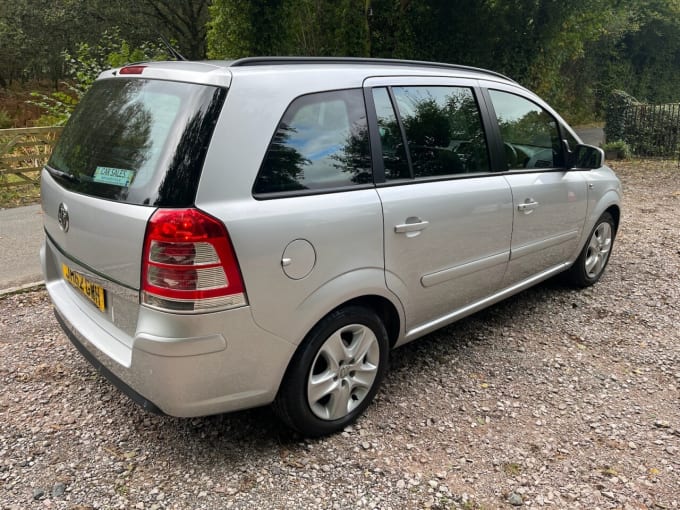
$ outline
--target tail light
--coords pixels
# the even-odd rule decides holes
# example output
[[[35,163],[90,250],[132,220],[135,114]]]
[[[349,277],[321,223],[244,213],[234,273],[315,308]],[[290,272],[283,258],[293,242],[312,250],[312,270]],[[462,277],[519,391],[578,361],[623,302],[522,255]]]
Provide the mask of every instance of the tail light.
[[[129,65],[124,67],[123,67],[119,70],[119,74],[124,75],[142,74],[144,70],[147,66],[145,65]]]
[[[176,312],[204,312],[246,306],[247,301],[238,263],[226,228],[221,222],[197,209],[158,209],[148,222],[144,244],[142,271],[141,294],[142,303],[158,309]]]

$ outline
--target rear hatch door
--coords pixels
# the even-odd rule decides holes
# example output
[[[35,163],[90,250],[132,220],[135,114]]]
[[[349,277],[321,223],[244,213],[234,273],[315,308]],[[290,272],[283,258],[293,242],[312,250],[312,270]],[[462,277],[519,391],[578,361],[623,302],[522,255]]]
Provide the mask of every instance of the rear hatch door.
[[[53,252],[53,270],[76,285],[79,279],[68,271],[82,272],[130,290],[139,290],[144,236],[148,219],[158,207],[189,207],[193,205],[203,163],[213,130],[226,95],[226,87],[146,78],[142,75],[129,77],[117,76],[98,80],[81,101],[68,123],[43,173],[42,192],[45,232]],[[80,287],[86,295],[89,291],[85,285]]]

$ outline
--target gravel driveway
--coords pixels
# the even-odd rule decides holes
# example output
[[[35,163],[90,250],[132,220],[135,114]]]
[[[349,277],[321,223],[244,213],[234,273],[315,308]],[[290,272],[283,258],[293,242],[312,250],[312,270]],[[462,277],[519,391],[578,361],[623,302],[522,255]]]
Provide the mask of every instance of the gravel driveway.
[[[44,291],[5,297],[0,308],[0,508],[125,508],[266,508],[491,509],[512,507],[654,509],[680,508],[680,169],[673,163],[634,162],[614,165],[625,185],[624,219],[607,273],[597,286],[579,293],[550,281],[394,352],[391,370],[376,401],[358,423],[341,434],[319,440],[303,440],[282,428],[268,409],[197,419],[177,419],[146,414],[103,379],[81,358],[59,329]]]

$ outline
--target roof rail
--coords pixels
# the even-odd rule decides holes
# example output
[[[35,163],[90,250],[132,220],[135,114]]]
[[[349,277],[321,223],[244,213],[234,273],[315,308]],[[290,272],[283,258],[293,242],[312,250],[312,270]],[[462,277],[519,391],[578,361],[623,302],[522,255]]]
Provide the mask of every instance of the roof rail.
[[[228,67],[238,67],[268,65],[301,64],[346,64],[383,65],[438,68],[471,71],[489,75],[497,77],[514,82],[512,79],[500,73],[481,68],[463,65],[423,61],[376,58],[350,57],[308,57],[278,56],[276,57],[247,57],[235,60],[230,63]]]

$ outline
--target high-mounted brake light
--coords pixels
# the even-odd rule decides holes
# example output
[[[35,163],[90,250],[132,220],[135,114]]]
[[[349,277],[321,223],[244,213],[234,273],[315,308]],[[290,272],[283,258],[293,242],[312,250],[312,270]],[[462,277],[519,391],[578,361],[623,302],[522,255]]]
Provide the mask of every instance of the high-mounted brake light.
[[[176,312],[204,312],[245,306],[247,302],[239,267],[227,230],[220,221],[196,209],[158,209],[148,222],[144,244],[142,267],[141,298],[142,303],[157,309]]]
[[[119,74],[124,75],[129,75],[142,74],[144,70],[147,66],[145,65],[131,65],[123,67],[119,70]]]

